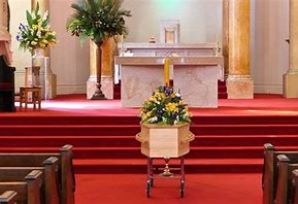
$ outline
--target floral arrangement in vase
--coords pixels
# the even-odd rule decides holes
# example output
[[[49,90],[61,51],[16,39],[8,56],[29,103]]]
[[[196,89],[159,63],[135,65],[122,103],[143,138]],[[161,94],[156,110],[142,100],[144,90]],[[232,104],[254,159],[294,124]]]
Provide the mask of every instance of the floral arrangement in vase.
[[[150,98],[144,102],[143,106],[141,109],[141,123],[154,124],[169,125],[173,125],[181,123],[191,123],[191,116],[187,106],[183,101],[180,94],[175,92],[172,87],[166,86],[160,86],[155,90]]]
[[[46,11],[42,16],[39,12],[39,4],[37,3],[36,9],[31,12],[27,11],[26,12],[27,21],[27,25],[20,23],[19,27],[19,31],[17,34],[16,38],[20,43],[20,47],[26,49],[28,49],[32,54],[35,50],[39,48],[43,49],[51,45],[56,43],[56,33],[50,29],[48,13]]]

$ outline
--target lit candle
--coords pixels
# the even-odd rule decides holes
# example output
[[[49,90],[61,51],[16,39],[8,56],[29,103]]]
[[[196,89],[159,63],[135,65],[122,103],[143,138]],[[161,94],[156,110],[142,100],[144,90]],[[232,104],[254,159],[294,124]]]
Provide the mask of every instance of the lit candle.
[[[170,58],[166,57],[164,60],[164,77],[165,85],[169,87],[170,85],[170,61],[171,63]]]

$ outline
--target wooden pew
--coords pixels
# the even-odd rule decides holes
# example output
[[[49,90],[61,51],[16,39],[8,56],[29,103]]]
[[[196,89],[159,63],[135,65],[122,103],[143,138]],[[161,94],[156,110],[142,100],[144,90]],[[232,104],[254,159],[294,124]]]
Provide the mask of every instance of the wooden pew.
[[[279,155],[277,156],[278,160],[278,164],[279,168],[278,175],[277,186],[275,202],[277,204],[290,204],[294,203],[293,201],[294,191],[294,187],[292,182],[293,176],[292,171],[293,171],[298,168],[298,163],[289,163],[291,162],[289,158],[285,155]]]
[[[14,191],[6,191],[0,195],[0,204],[14,204],[16,203],[16,199],[17,193]]]
[[[42,172],[38,170],[33,170],[24,178],[20,181],[4,182],[0,182],[0,194],[4,193],[5,191],[10,190],[15,191],[17,194],[15,199],[18,204],[41,204],[40,191],[42,179]]]
[[[74,204],[75,180],[72,162],[73,154],[72,149],[72,145],[65,145],[61,148],[59,153],[0,153],[0,167],[40,167],[42,166],[42,162],[49,157],[57,157],[59,161],[58,169],[59,175],[58,184],[60,185],[59,190],[60,188],[60,198],[61,204]]]
[[[263,204],[274,204],[275,197],[276,193],[277,182],[278,172],[277,160],[277,156],[281,154],[284,154],[289,157],[290,161],[294,163],[298,163],[298,151],[276,151],[273,145],[268,143],[264,145],[264,158],[263,173],[262,177],[263,197]]]
[[[293,178],[292,183],[293,181],[294,191],[293,190],[294,195],[293,196],[294,204],[298,204],[298,171],[297,169],[293,171],[292,172]]]
[[[44,167],[0,167],[0,181],[10,182],[22,180],[25,176],[33,170],[38,170],[42,172],[43,172],[41,195],[43,203],[48,204],[59,204],[59,191],[57,181],[59,176],[57,171],[58,169],[58,159],[55,157],[50,157],[43,162]]]

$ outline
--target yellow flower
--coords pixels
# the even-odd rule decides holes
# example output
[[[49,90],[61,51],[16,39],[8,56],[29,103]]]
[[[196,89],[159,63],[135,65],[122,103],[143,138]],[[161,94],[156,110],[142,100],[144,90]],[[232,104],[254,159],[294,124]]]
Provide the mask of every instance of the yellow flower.
[[[48,44],[48,40],[44,39],[43,38],[42,43],[47,44]]]
[[[39,43],[39,45],[41,48],[45,48],[47,46],[43,43]]]
[[[165,106],[166,110],[166,111],[171,112],[178,112],[178,108],[176,103],[170,103],[166,104],[166,108]]]
[[[38,26],[36,25],[32,25],[32,28],[34,31],[38,29]]]
[[[166,95],[163,93],[162,93],[159,92],[155,94],[156,99],[160,101],[164,99],[165,99]]]

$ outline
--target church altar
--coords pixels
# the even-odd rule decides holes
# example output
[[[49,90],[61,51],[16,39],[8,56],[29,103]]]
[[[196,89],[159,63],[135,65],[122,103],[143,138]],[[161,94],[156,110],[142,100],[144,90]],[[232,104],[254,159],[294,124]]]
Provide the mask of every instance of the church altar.
[[[218,88],[217,84],[219,79],[222,80],[224,72],[223,69],[223,57],[219,56],[198,56],[196,57],[170,57],[173,67],[173,77],[174,89],[182,95],[186,104],[190,107],[205,107],[216,108],[218,105]],[[152,57],[130,56],[115,57],[115,63],[121,66],[121,103],[123,107],[141,107],[145,99],[149,98],[154,90],[159,86],[164,84],[163,77],[164,69],[164,57]]]
[[[161,57],[168,56],[184,56],[182,57],[189,56],[212,56],[217,55],[219,51],[220,51],[217,43],[205,43],[189,44],[185,44],[181,43],[177,44],[171,43],[172,44],[158,43],[137,43],[129,42],[131,43],[125,42],[127,43],[119,43],[118,47],[119,53],[124,55],[143,56],[163,56]]]

